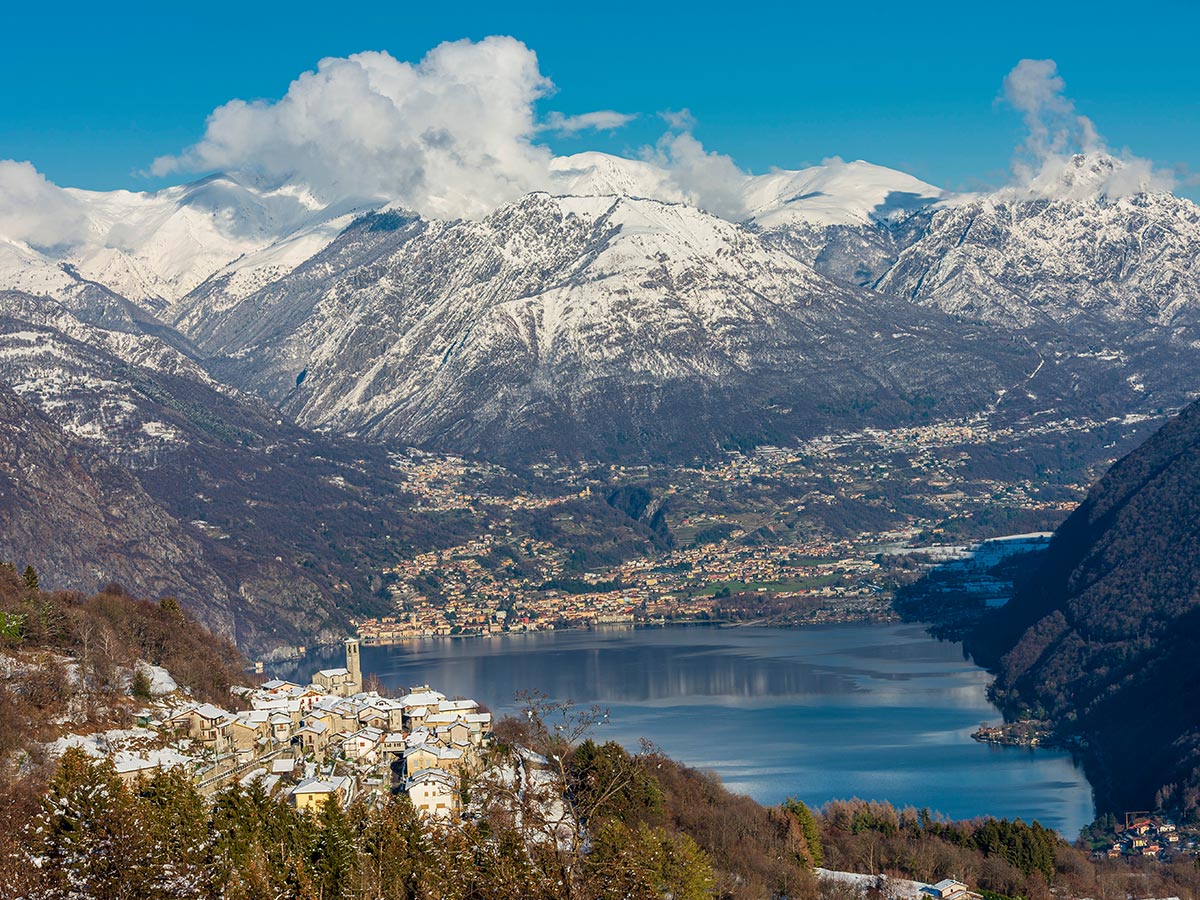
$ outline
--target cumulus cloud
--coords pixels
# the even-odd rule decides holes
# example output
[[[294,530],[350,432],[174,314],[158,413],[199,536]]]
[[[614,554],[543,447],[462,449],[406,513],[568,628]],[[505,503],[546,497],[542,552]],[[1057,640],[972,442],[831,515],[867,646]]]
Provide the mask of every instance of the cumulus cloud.
[[[546,183],[551,151],[532,142],[538,130],[533,104],[552,90],[552,83],[540,73],[535,53],[514,38],[490,37],[478,42],[460,41],[441,44],[415,64],[397,60],[385,52],[363,52],[344,58],[327,58],[292,82],[285,96],[276,101],[231,101],[210,114],[203,139],[180,155],[155,160],[152,172],[222,170],[252,172],[269,181],[295,180],[306,184],[323,200],[348,197],[387,198],[431,216],[477,216]]]
[[[1012,164],[1015,188],[1038,196],[1082,198],[1104,196],[1116,198],[1144,191],[1171,190],[1175,182],[1172,173],[1155,167],[1151,161],[1125,152],[1118,155],[1111,152],[1092,121],[1077,111],[1073,102],[1065,93],[1065,83],[1054,60],[1023,59],[1004,77],[1002,99],[1022,115],[1028,135],[1017,151]]]
[[[28,162],[0,159],[0,234],[41,249],[63,248],[82,242],[87,235],[84,205],[68,192],[50,182]]]
[[[256,176],[265,183],[299,182],[309,187],[319,200],[384,199],[432,217],[480,217],[530,191],[557,188],[562,177],[552,171],[552,152],[536,140],[548,133],[568,136],[623,127],[637,116],[605,109],[573,115],[552,113],[539,123],[534,104],[555,89],[541,73],[535,53],[512,37],[490,37],[478,42],[460,41],[439,45],[416,64],[397,60],[383,51],[321,60],[316,69],[298,77],[279,100],[229,102],[211,113],[202,139],[179,155],[160,158],[151,167],[154,175],[221,170]],[[694,118],[685,110],[660,114],[669,128],[655,146],[642,150],[641,157],[664,168],[664,200],[682,196],[716,214],[737,219],[743,216],[740,188],[746,176],[728,156],[706,151],[692,133]]]
[[[667,172],[669,180],[690,203],[733,222],[746,218],[746,211],[743,190],[748,175],[737,166],[730,156],[706,150],[690,131],[676,132],[672,131],[663,135],[654,147],[643,151],[643,159],[661,167]]]
[[[611,110],[603,110],[568,116],[553,111],[538,129],[566,135],[571,135],[587,130],[611,131],[624,126],[637,118],[636,114],[626,114]]]

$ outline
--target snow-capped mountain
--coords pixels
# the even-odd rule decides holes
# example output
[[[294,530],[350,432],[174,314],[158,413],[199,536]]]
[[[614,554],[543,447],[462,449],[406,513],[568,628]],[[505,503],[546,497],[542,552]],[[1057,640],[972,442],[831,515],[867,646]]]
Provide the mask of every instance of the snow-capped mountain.
[[[893,267],[878,282],[875,289],[965,318],[986,321],[1013,328],[1046,327],[1058,331],[1064,326],[1094,335],[1160,327],[1166,340],[1175,328],[1193,329],[1200,320],[1200,206],[1167,193],[1138,193],[1114,199],[1095,191],[1121,164],[1109,156],[1073,157],[1055,181],[1061,189],[1046,195],[1045,184],[1036,192],[1005,190],[933,213],[927,234],[904,250]]]
[[[810,226],[863,226],[897,221],[948,198],[944,191],[904,173],[862,161],[845,162],[835,161],[797,171],[780,171],[748,178],[743,191],[749,220],[769,231],[798,224]]]
[[[828,431],[984,414],[1018,431],[1036,416],[1116,416],[1168,408],[1190,397],[1200,356],[1200,210],[1170,194],[1115,190],[1128,180],[1112,158],[1079,157],[1024,190],[952,197],[909,176],[856,161],[746,178],[734,185],[745,214],[722,218],[707,212],[669,169],[650,162],[583,153],[554,163],[553,191],[529,194],[480,220],[432,221],[380,201],[322,204],[295,186],[266,188],[224,175],[154,193],[70,194],[87,221],[86,237],[65,246],[37,247],[0,235],[0,378],[3,409],[36,412],[39,446],[66,472],[80,458],[85,548],[106,548],[98,529],[134,536],[160,516],[165,537],[139,585],[152,593],[184,554],[195,562],[180,588],[212,623],[256,647],[277,644],[315,622],[336,630],[350,609],[368,609],[379,599],[356,572],[434,528],[406,507],[403,484],[380,445],[412,444],[526,462],[557,452],[561,457],[689,459],[725,449]],[[0,518],[27,516],[26,499],[0,494]],[[104,518],[121,501],[139,510],[129,529]],[[298,521],[287,498],[301,494],[315,518]],[[36,553],[40,537],[30,530],[22,547]]]
[[[52,251],[0,241],[0,283],[49,299],[45,324],[138,366],[187,368],[190,380],[258,395],[310,427],[462,450],[504,447],[517,434],[562,435],[560,449],[614,455],[675,447],[696,453],[731,441],[770,439],[859,420],[867,407],[882,421],[902,421],[916,397],[934,397],[948,413],[979,408],[1046,359],[1030,402],[1048,404],[1068,390],[1051,384],[1060,365],[1079,365],[1081,351],[1119,367],[1140,359],[1127,390],[1169,402],[1185,380],[1199,295],[1197,207],[1167,194],[1106,195],[1125,179],[1120,162],[1104,156],[1077,157],[1024,190],[954,197],[909,175],[858,161],[734,178],[744,213],[737,222],[705,212],[674,170],[654,162],[585,152],[553,162],[554,193],[534,193],[477,221],[429,221],[377,201],[322,204],[298,186],[259,187],[249,179],[221,175],[151,194],[71,192],[87,216],[90,237],[77,246]],[[973,344],[997,329],[1021,338]],[[1073,390],[1085,407],[1091,390]]]
[[[767,174],[743,176],[729,188],[741,198],[742,221],[751,222],[769,230],[799,224],[810,226],[861,226],[896,220],[947,198],[946,192],[902,172],[860,161],[832,161],[799,170],[776,170]],[[553,160],[551,171],[553,176],[552,193],[577,196],[617,196],[704,205],[671,170],[649,161],[627,159],[597,152],[586,152]]]
[[[768,440],[829,426],[839,420],[897,422],[930,397],[948,413],[976,408],[1036,363],[1023,347],[983,354],[979,331],[956,329],[943,316],[833,282],[782,251],[772,248],[755,232],[682,204],[618,197],[558,197],[535,193],[479,222],[431,222],[395,214],[367,217],[289,275],[219,314],[199,291],[193,309],[205,311],[179,321],[222,376],[282,407],[303,424],[387,440],[506,455],[550,449],[583,454],[705,453],[733,441]]]
[[[158,312],[219,272],[225,278],[227,291],[246,293],[283,274],[330,242],[353,218],[383,203],[349,199],[333,204],[320,203],[305,190],[288,185],[265,190],[228,174],[154,192],[65,190],[85,219],[84,238],[55,249],[38,249],[0,235],[0,287],[57,296],[80,279],[96,282],[152,311]]]

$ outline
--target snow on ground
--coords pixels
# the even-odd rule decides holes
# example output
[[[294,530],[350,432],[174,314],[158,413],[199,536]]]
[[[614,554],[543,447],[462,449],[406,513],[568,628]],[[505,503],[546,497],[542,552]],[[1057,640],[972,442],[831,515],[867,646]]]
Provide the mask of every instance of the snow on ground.
[[[89,755],[99,758],[140,745],[144,746],[159,741],[158,733],[145,728],[132,728],[130,729],[116,729],[84,735],[69,733],[59,738],[50,745],[50,750],[59,756],[69,748],[79,748]]]
[[[94,758],[110,758],[118,774],[130,776],[140,772],[150,773],[177,767],[193,767],[197,760],[173,748],[161,746],[161,735],[149,729],[139,727],[127,729],[112,729],[85,735],[69,733],[48,745],[49,751],[58,757],[71,748],[77,748]]]
[[[855,873],[816,868],[819,880],[837,882],[852,885],[864,893],[877,887],[881,887],[883,896],[900,900],[929,900],[930,896],[922,891],[928,886],[919,882],[873,875]]]
[[[137,664],[137,669],[145,674],[150,682],[150,692],[152,696],[157,697],[173,693],[179,689],[178,685],[165,668],[151,665],[140,660]]]

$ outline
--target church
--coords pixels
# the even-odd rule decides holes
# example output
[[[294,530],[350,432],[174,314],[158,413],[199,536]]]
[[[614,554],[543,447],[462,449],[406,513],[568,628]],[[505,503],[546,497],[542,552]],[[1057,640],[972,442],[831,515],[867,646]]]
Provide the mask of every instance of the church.
[[[347,638],[345,644],[346,666],[320,670],[313,675],[312,684],[326,692],[336,696],[349,697],[362,691],[362,682],[359,640],[355,638]]]

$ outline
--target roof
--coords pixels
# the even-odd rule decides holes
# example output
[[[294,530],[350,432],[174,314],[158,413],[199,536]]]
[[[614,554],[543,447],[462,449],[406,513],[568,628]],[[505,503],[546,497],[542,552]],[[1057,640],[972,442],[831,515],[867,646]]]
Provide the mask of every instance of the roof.
[[[209,703],[205,703],[191,711],[205,719],[215,720],[230,716],[226,710]]]
[[[418,785],[436,782],[451,790],[455,790],[458,786],[457,779],[450,773],[436,769],[426,769],[409,778],[406,783],[406,791]]]
[[[320,670],[315,674],[318,675],[328,677],[333,677],[349,675],[349,671],[344,667],[339,667]]]
[[[439,692],[428,689],[423,690],[411,693],[401,698],[402,704],[406,707],[435,705],[446,699],[445,696]]]
[[[955,887],[960,887],[966,890],[966,885],[953,879],[943,879],[943,880],[933,885],[933,889],[939,892],[943,892],[951,889]]]
[[[340,790],[348,790],[350,782],[349,776],[332,776],[327,779],[316,777],[302,780],[292,789],[291,794],[330,794]]]
[[[272,761],[271,772],[275,774],[289,774],[294,771],[296,762],[294,758],[287,757],[285,758],[279,758]]]

